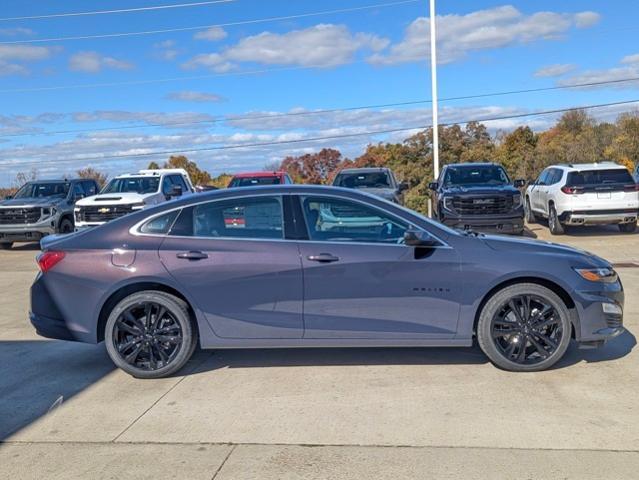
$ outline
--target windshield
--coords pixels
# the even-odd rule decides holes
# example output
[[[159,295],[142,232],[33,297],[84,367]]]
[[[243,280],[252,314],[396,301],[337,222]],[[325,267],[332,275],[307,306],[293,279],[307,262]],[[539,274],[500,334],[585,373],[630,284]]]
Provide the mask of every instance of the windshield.
[[[388,174],[385,172],[371,172],[367,173],[342,173],[338,174],[333,184],[335,186],[350,188],[391,188],[390,180]]]
[[[451,167],[447,169],[444,181],[444,186],[468,186],[491,185],[503,185],[511,183],[504,169],[499,166],[483,166],[471,167],[465,166],[463,167]]]
[[[604,184],[631,184],[635,182],[627,169],[608,169],[604,170],[596,170],[576,172],[570,172],[567,177],[567,185],[570,186],[591,185]]]
[[[105,188],[100,192],[101,194],[116,193],[125,193],[130,192],[144,194],[154,193],[158,191],[160,179],[159,177],[131,177],[127,178],[118,178],[111,180]]]
[[[14,198],[36,198],[51,197],[55,196],[60,197],[65,197],[69,190],[70,184],[66,182],[34,182],[25,184],[15,195]]]
[[[257,186],[262,185],[276,185],[281,184],[280,177],[274,176],[257,176],[253,177],[238,177],[234,178],[229,185],[229,188],[236,187]]]

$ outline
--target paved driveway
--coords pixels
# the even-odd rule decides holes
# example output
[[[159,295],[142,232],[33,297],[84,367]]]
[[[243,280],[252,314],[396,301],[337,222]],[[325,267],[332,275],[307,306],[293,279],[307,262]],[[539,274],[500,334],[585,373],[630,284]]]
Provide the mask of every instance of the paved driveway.
[[[610,227],[552,239],[578,246],[616,262],[627,291],[626,324],[630,331],[601,349],[584,351],[571,347],[565,359],[552,371],[525,375],[504,372],[492,367],[478,349],[249,350],[198,352],[180,377],[140,382],[113,368],[103,347],[45,340],[36,336],[27,321],[28,289],[36,271],[33,246],[0,253],[0,440],[0,478],[256,478],[324,479],[329,478],[559,478],[563,479],[636,478],[639,470],[639,356],[634,335],[639,326],[639,235],[619,235]],[[533,225],[528,234],[549,239],[547,228]]]

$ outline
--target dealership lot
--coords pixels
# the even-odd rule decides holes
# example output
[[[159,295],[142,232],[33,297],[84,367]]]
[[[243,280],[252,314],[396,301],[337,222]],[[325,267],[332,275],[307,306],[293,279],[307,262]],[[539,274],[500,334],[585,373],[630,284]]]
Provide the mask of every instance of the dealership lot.
[[[518,374],[500,371],[489,364],[479,349],[250,350],[199,352],[181,375],[162,380],[138,381],[114,368],[103,347],[51,341],[36,336],[28,322],[28,288],[36,272],[35,246],[21,245],[11,251],[0,251],[0,421],[0,477],[17,478],[121,477],[188,478],[412,478],[426,474],[434,478],[514,478],[590,478],[635,478],[639,463],[639,378],[635,334],[639,325],[639,234],[619,235],[616,227],[602,227],[551,238],[600,255],[616,263],[626,289],[625,323],[629,331],[600,350],[578,350],[573,346],[557,368],[542,373]],[[532,225],[527,235],[550,240],[546,226]]]

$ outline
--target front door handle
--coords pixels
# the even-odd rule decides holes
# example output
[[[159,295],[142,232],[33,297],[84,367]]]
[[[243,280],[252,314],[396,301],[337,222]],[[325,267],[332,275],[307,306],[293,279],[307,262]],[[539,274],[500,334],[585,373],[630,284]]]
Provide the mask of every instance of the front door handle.
[[[197,260],[202,260],[208,258],[207,254],[200,251],[189,251],[187,252],[183,252],[176,255],[178,259]]]
[[[339,261],[339,257],[337,257],[331,254],[327,253],[320,253],[322,254],[315,255],[311,255],[307,257],[309,261],[314,261],[322,263],[328,263],[335,262]]]

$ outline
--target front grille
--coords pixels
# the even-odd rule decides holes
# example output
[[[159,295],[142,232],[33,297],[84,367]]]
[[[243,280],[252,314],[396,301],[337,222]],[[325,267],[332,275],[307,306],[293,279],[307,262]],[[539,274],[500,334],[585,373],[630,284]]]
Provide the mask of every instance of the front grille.
[[[452,202],[452,206],[455,212],[460,216],[473,215],[496,215],[509,213],[513,208],[513,196],[483,196],[481,197],[453,197]]]
[[[132,212],[132,205],[101,205],[99,206],[83,206],[79,207],[78,217],[79,221],[91,223],[98,223],[107,222],[123,216]]]
[[[32,224],[37,222],[41,216],[41,208],[8,208],[6,209],[0,209],[0,225],[23,224]]]

